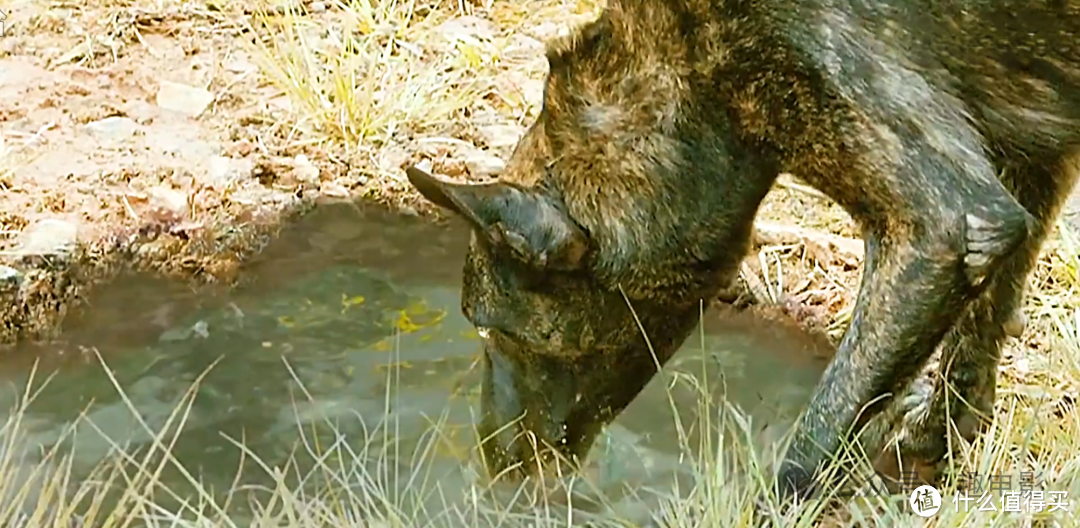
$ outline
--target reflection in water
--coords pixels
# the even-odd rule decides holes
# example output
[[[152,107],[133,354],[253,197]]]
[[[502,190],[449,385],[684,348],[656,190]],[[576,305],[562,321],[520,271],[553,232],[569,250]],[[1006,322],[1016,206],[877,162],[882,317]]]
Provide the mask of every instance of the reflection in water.
[[[205,489],[228,490],[241,469],[243,482],[272,485],[267,474],[236,445],[244,445],[269,467],[287,468],[297,452],[325,452],[337,448],[370,454],[373,470],[406,494],[418,486],[418,479],[441,484],[442,492],[422,499],[429,507],[465,500],[464,491],[475,476],[473,418],[478,390],[478,336],[460,313],[458,292],[467,234],[458,223],[451,229],[373,209],[326,205],[286,233],[247,267],[246,282],[234,291],[197,290],[135,276],[93,297],[90,311],[69,326],[64,341],[25,351],[4,367],[10,381],[0,393],[6,409],[25,388],[27,357],[61,358],[47,365],[64,367],[30,406],[22,424],[33,450],[63,441],[75,448],[75,473],[85,475],[117,446],[147,447],[194,382],[205,374],[172,453]],[[790,420],[805,402],[823,366],[799,339],[761,330],[746,331],[741,324],[713,319],[671,362],[671,369],[705,376],[710,386],[762,422],[775,423]],[[667,488],[686,464],[679,464],[679,433],[672,407],[687,424],[698,410],[698,396],[685,387],[666,392],[664,379],[657,377],[594,447],[589,470],[607,497],[618,501],[625,486]],[[130,411],[91,351],[98,350],[139,415]],[[182,486],[187,478],[174,466],[167,466],[163,480]],[[65,433],[85,411],[74,436]],[[420,473],[416,460],[421,456],[431,459]]]

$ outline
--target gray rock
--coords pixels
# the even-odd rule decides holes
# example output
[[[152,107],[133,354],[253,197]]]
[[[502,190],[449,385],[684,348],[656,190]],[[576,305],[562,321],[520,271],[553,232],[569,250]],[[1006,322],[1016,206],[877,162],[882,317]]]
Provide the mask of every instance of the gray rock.
[[[17,251],[23,256],[67,257],[76,246],[78,236],[77,227],[72,223],[57,219],[44,219],[32,224],[23,234]]]
[[[134,135],[140,128],[138,124],[133,120],[127,117],[113,116],[86,124],[85,128],[100,139],[111,141],[116,141],[128,138]]]

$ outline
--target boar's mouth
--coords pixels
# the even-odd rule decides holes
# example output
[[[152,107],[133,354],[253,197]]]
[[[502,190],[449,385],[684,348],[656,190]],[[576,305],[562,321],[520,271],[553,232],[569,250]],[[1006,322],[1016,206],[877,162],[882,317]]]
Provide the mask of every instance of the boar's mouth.
[[[507,349],[511,346],[495,335],[485,338],[483,380],[481,388],[481,420],[479,426],[484,463],[493,477],[510,472],[519,477],[548,471],[551,467],[571,469],[580,465],[600,430],[610,419],[608,413],[597,412],[594,403],[582,390],[583,376],[571,361],[533,356],[527,358]]]
[[[649,352],[578,358],[555,358],[534,354],[525,354],[497,332],[480,331],[484,338],[484,370],[481,388],[481,419],[478,427],[484,464],[491,476],[501,480],[505,474],[519,479],[530,475],[551,473],[553,469],[562,475],[580,468],[599,434],[641,391],[657,372],[656,362]]]

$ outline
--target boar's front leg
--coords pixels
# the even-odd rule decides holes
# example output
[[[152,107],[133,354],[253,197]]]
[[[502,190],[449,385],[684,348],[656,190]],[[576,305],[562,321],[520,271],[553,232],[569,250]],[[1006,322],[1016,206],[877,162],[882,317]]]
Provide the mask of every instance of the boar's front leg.
[[[893,143],[884,146],[892,156],[870,154],[842,165],[860,168],[845,174],[807,179],[839,199],[864,228],[867,258],[852,320],[833,359],[816,388],[777,477],[781,498],[811,495],[825,483],[821,472],[826,462],[837,455],[844,440],[854,434],[915,376],[968,305],[986,289],[987,280],[1012,252],[1024,244],[1036,222],[998,180],[996,167],[982,156],[977,134],[957,120],[937,131],[934,144],[929,144],[928,134],[907,135],[901,130],[882,136]],[[879,448],[882,438],[864,437],[868,453]],[[861,196],[845,196],[843,189],[858,190]],[[923,120],[924,126],[950,122]],[[872,146],[859,152],[883,152]],[[951,138],[952,143],[941,144],[942,136]]]
[[[950,435],[954,430],[963,440],[972,441],[993,410],[998,366],[1003,341],[1007,336],[1019,337],[1024,328],[1022,305],[1024,287],[1035,265],[1043,243],[1078,177],[1077,159],[1050,153],[1018,153],[1003,161],[1002,182],[1037,221],[1037,225],[1024,244],[1018,247],[989,280],[987,290],[969,305],[967,312],[958,320],[939,346],[940,359],[927,365],[924,372],[888,410],[895,415],[886,420],[894,435],[878,463],[878,470],[891,476],[910,473],[921,467],[932,470],[926,477],[929,481],[939,479],[938,467],[946,454]]]

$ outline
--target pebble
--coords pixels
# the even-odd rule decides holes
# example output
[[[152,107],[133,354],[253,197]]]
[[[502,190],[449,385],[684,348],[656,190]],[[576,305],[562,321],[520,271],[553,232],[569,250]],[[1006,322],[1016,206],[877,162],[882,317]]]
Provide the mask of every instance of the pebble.
[[[154,215],[160,220],[177,221],[188,216],[189,212],[188,196],[186,194],[176,190],[162,187],[158,187],[151,190],[150,203],[151,209]]]
[[[293,168],[294,176],[299,182],[309,184],[318,184],[320,177],[320,170],[310,161],[306,155],[300,154],[293,159]]]
[[[77,242],[77,227],[72,223],[57,219],[44,219],[32,224],[22,235],[18,251],[24,256],[42,256],[67,257],[74,248]]]
[[[0,291],[10,289],[20,283],[22,279],[22,274],[17,270],[8,266],[0,265]]]
[[[489,125],[478,128],[478,132],[488,147],[494,149],[500,149],[509,148],[515,146],[524,133],[524,129],[516,125]]]
[[[500,158],[487,152],[478,149],[477,151],[466,154],[464,161],[471,175],[475,177],[493,177],[501,174],[505,167],[505,162]]]
[[[133,120],[127,117],[113,116],[86,124],[84,127],[100,139],[115,141],[128,138],[134,135],[139,130],[139,125]]]
[[[254,169],[254,164],[249,158],[236,159],[225,156],[212,156],[209,161],[209,169],[202,183],[215,188],[224,188],[236,183],[249,179]]]
[[[320,194],[330,197],[339,198],[347,198],[349,195],[349,190],[344,186],[336,182],[322,182],[320,185]]]
[[[196,117],[204,111],[209,104],[213,101],[214,97],[210,92],[204,89],[184,84],[167,81],[161,81],[156,98],[156,103],[159,107],[181,113],[190,117]]]

